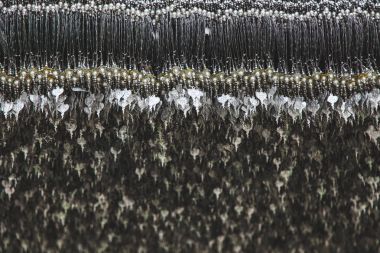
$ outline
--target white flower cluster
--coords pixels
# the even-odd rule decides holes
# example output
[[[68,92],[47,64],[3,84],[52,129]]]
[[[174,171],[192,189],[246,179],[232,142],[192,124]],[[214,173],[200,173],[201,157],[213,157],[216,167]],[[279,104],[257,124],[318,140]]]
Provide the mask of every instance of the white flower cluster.
[[[0,97],[0,111],[4,118],[8,119],[14,116],[16,121],[23,110],[29,111],[40,111],[46,115],[58,113],[61,118],[72,109],[77,106],[87,114],[89,119],[94,113],[99,118],[104,107],[118,109],[124,113],[127,107],[129,111],[136,110],[140,112],[146,111],[151,112],[157,111],[162,107],[173,109],[182,112],[185,118],[193,108],[198,115],[206,107],[223,115],[227,112],[237,117],[249,118],[257,112],[257,108],[266,111],[278,121],[283,115],[289,115],[293,120],[302,119],[304,114],[309,121],[320,113],[324,114],[328,119],[335,111],[346,123],[351,119],[355,119],[356,115],[367,111],[369,115],[375,115],[380,104],[380,89],[374,89],[369,92],[357,93],[346,100],[333,94],[325,94],[313,100],[308,100],[303,97],[289,97],[277,93],[277,88],[273,87],[267,91],[256,91],[253,96],[248,96],[225,94],[213,96],[202,90],[195,88],[187,88],[178,87],[161,96],[152,95],[144,97],[127,89],[114,89],[104,94],[100,93],[95,94],[84,91],[79,91],[72,89],[69,96],[65,93],[63,88],[58,87],[53,89],[46,95],[30,94],[24,93],[13,102]],[[82,103],[77,103],[75,98],[82,99]]]

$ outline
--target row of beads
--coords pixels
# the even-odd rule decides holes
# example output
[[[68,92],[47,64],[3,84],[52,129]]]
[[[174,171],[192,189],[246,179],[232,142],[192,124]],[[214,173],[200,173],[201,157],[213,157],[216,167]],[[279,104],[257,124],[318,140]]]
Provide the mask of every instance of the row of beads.
[[[296,73],[292,74],[281,73],[269,68],[265,69],[256,69],[250,70],[241,68],[231,72],[212,72],[207,69],[199,70],[175,66],[157,75],[150,72],[113,67],[86,68],[68,69],[61,71],[47,67],[40,69],[24,69],[14,75],[10,75],[4,72],[0,72],[0,90],[6,94],[18,94],[23,91],[32,91],[36,89],[49,89],[56,86],[75,87],[81,87],[92,90],[97,89],[127,87],[134,90],[152,93],[170,89],[179,85],[186,87],[199,87],[206,90],[213,90],[217,92],[244,92],[249,93],[274,86],[278,87],[279,92],[290,95],[302,95],[311,98],[325,92],[330,92],[345,97],[353,93],[369,90],[380,86],[380,73],[374,72],[367,72],[355,75],[339,75],[332,73],[315,72],[309,75]]]
[[[214,3],[207,6],[207,4],[189,4],[173,3],[165,6],[164,3],[151,6],[147,6],[147,4],[125,3],[96,4],[92,2],[86,4],[78,3],[70,4],[60,2],[56,4],[40,4],[12,5],[8,7],[2,7],[0,11],[4,13],[19,13],[26,16],[30,12],[44,13],[67,12],[76,12],[93,14],[106,13],[112,13],[125,15],[139,18],[150,17],[155,20],[168,15],[173,18],[179,18],[188,17],[192,15],[200,15],[212,19],[225,20],[235,17],[271,17],[295,20],[302,20],[314,18],[339,19],[346,17],[365,16],[365,17],[379,19],[380,17],[379,8],[376,7],[365,9],[359,6],[345,6],[337,9],[336,5],[330,4],[331,7],[324,7],[297,3],[297,5],[292,7],[285,7],[286,3],[275,7],[271,6],[256,5],[247,3],[234,5],[227,9],[225,4],[218,4]]]

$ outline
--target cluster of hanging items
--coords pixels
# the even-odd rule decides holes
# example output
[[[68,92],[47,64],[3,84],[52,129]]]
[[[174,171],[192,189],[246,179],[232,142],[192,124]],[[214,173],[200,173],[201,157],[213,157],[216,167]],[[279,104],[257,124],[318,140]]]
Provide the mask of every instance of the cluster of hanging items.
[[[100,1],[6,0],[0,2],[0,204],[0,251],[9,252],[188,252],[270,252],[353,251],[374,252],[380,248],[380,209],[380,129],[380,4],[375,0],[312,0],[308,1],[262,0],[106,0]]]

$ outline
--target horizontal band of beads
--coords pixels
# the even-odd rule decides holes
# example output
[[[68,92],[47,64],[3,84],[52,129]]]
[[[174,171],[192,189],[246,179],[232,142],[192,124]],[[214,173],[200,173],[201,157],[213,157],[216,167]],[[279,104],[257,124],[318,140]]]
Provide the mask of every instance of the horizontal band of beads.
[[[217,3],[205,4],[198,3],[190,4],[184,4],[180,1],[171,4],[159,3],[152,4],[127,2],[123,3],[95,4],[95,2],[85,3],[72,3],[62,2],[51,4],[39,4],[13,5],[6,7],[1,7],[0,12],[7,14],[16,14],[27,15],[29,12],[34,13],[58,13],[65,12],[95,14],[109,13],[135,17],[136,19],[149,17],[153,20],[158,20],[169,15],[172,18],[182,18],[197,15],[212,19],[225,20],[236,17],[263,17],[278,18],[294,20],[301,20],[317,18],[336,19],[341,19],[345,17],[366,16],[364,17],[380,19],[380,6],[375,5],[368,8],[363,8],[358,5],[342,5],[330,3],[317,5],[315,2],[301,3],[282,3],[277,5],[273,4],[251,3],[243,1],[239,4],[230,5]]]
[[[128,88],[139,92],[151,94],[158,93],[162,90],[168,90],[179,85],[186,87],[197,87],[217,93],[250,93],[275,86],[283,94],[294,96],[300,95],[311,98],[325,92],[330,92],[348,98],[352,93],[366,91],[380,87],[380,73],[374,71],[351,75],[339,75],[332,72],[328,73],[318,72],[307,74],[296,73],[292,74],[281,73],[270,68],[262,69],[239,69],[229,72],[212,72],[206,68],[200,70],[175,66],[157,75],[145,70],[134,70],[116,67],[81,68],[61,70],[51,68],[31,69],[25,69],[13,74],[9,74],[0,71],[0,90],[5,94],[10,96],[19,94],[24,91],[43,90],[59,86],[63,86],[67,88],[80,87],[91,90],[103,90],[109,88]]]

